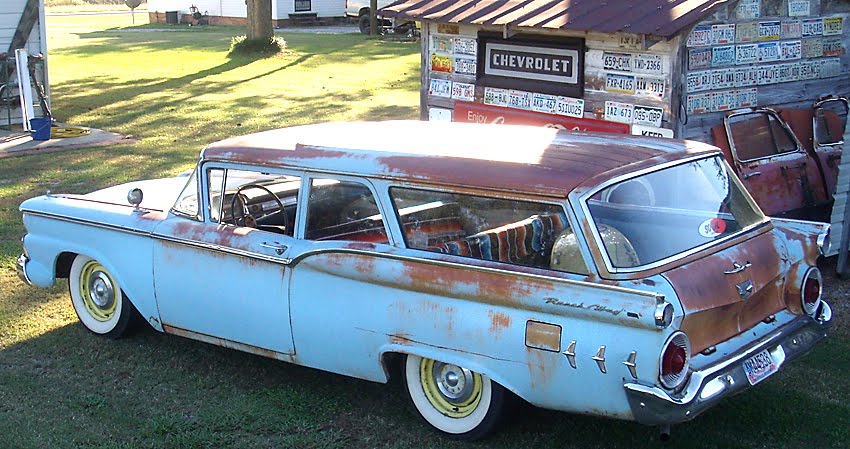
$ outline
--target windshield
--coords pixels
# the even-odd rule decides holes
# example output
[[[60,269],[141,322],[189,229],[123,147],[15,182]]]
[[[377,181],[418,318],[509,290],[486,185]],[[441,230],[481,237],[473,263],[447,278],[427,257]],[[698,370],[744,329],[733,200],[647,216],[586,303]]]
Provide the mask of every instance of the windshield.
[[[719,156],[715,156],[683,163],[620,181],[594,193],[585,202],[595,229],[597,244],[603,247],[611,271],[635,271],[634,268],[652,265],[743,231],[767,220]]]

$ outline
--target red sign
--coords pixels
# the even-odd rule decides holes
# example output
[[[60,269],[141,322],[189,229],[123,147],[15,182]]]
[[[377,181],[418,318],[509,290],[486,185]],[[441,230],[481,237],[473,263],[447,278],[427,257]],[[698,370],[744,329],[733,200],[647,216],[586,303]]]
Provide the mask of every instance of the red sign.
[[[587,131],[630,134],[630,128],[628,124],[585,118],[579,118],[507,108],[470,102],[456,101],[453,117],[453,121],[460,122],[487,123],[534,126],[540,126],[578,131]]]

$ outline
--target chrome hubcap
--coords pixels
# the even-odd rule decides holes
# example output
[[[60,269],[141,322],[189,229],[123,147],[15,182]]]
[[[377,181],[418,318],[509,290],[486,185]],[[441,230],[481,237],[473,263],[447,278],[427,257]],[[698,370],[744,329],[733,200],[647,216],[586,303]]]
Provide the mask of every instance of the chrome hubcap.
[[[451,364],[435,363],[433,373],[435,382],[441,394],[448,400],[456,403],[465,401],[472,395],[474,388],[473,374],[470,370]]]
[[[89,296],[93,304],[102,309],[109,309],[114,303],[115,299],[114,288],[111,281],[107,275],[101,271],[97,271],[90,276],[89,287]]]

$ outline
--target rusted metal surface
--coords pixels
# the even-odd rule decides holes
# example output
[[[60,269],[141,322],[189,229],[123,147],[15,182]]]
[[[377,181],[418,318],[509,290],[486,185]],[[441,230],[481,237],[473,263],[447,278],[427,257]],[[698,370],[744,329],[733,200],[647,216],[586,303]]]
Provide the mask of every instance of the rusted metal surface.
[[[231,349],[233,349],[269,358],[290,362],[297,362],[294,355],[277,352],[265,349],[260,347],[244,344],[213,336],[198,333],[164,324],[162,326],[164,332],[170,334],[192,339]]]
[[[639,2],[620,0],[601,2],[574,0],[525,1],[519,0],[404,0],[392,4],[380,10],[387,16],[445,23],[503,26],[522,28],[539,28],[557,30],[640,33],[671,38],[685,28],[696,23],[728,2],[721,0],[688,0],[684,1],[652,0]]]
[[[800,151],[778,154],[751,161],[742,161],[737,153],[752,147],[774,145],[774,136],[766,134],[767,128],[745,129],[733,141],[728,134],[726,125],[722,124],[711,128],[714,145],[719,146],[737,174],[764,212],[772,216],[790,216],[820,220],[827,218],[837,181],[837,161],[841,153],[841,147],[816,148],[813,142],[813,110],[809,108],[773,109],[764,109],[764,114],[770,114],[777,118],[780,126],[786,125],[800,146]]]
[[[691,339],[693,352],[697,353],[705,348],[738,334],[756,324],[772,313],[784,308],[783,277],[790,267],[792,258],[786,251],[783,239],[775,232],[765,233],[725,250],[674,269],[664,274],[676,291],[685,313],[682,328]],[[738,289],[751,285],[751,294],[745,298]],[[735,265],[748,267],[736,273],[725,273],[734,269]]]
[[[588,178],[611,170],[642,163],[649,167],[665,156],[676,158],[685,153],[717,151],[712,146],[701,143],[618,135],[561,132],[551,129],[502,125],[405,121],[365,123],[333,123],[302,126],[264,132],[222,141],[209,146],[202,153],[203,159],[335,172],[408,181],[418,181],[561,197]],[[373,139],[375,135],[388,136],[384,139]]]
[[[561,326],[534,321],[528,321],[526,325],[526,335],[525,342],[527,347],[551,351],[560,351],[561,339]]]

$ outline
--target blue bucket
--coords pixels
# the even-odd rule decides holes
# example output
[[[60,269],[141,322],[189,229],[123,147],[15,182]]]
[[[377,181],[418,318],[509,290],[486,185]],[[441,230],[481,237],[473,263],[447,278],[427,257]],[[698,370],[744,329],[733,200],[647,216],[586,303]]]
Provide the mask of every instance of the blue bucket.
[[[39,118],[34,118],[30,120],[31,131],[33,140],[45,141],[51,139],[51,119],[48,117],[41,117]]]

